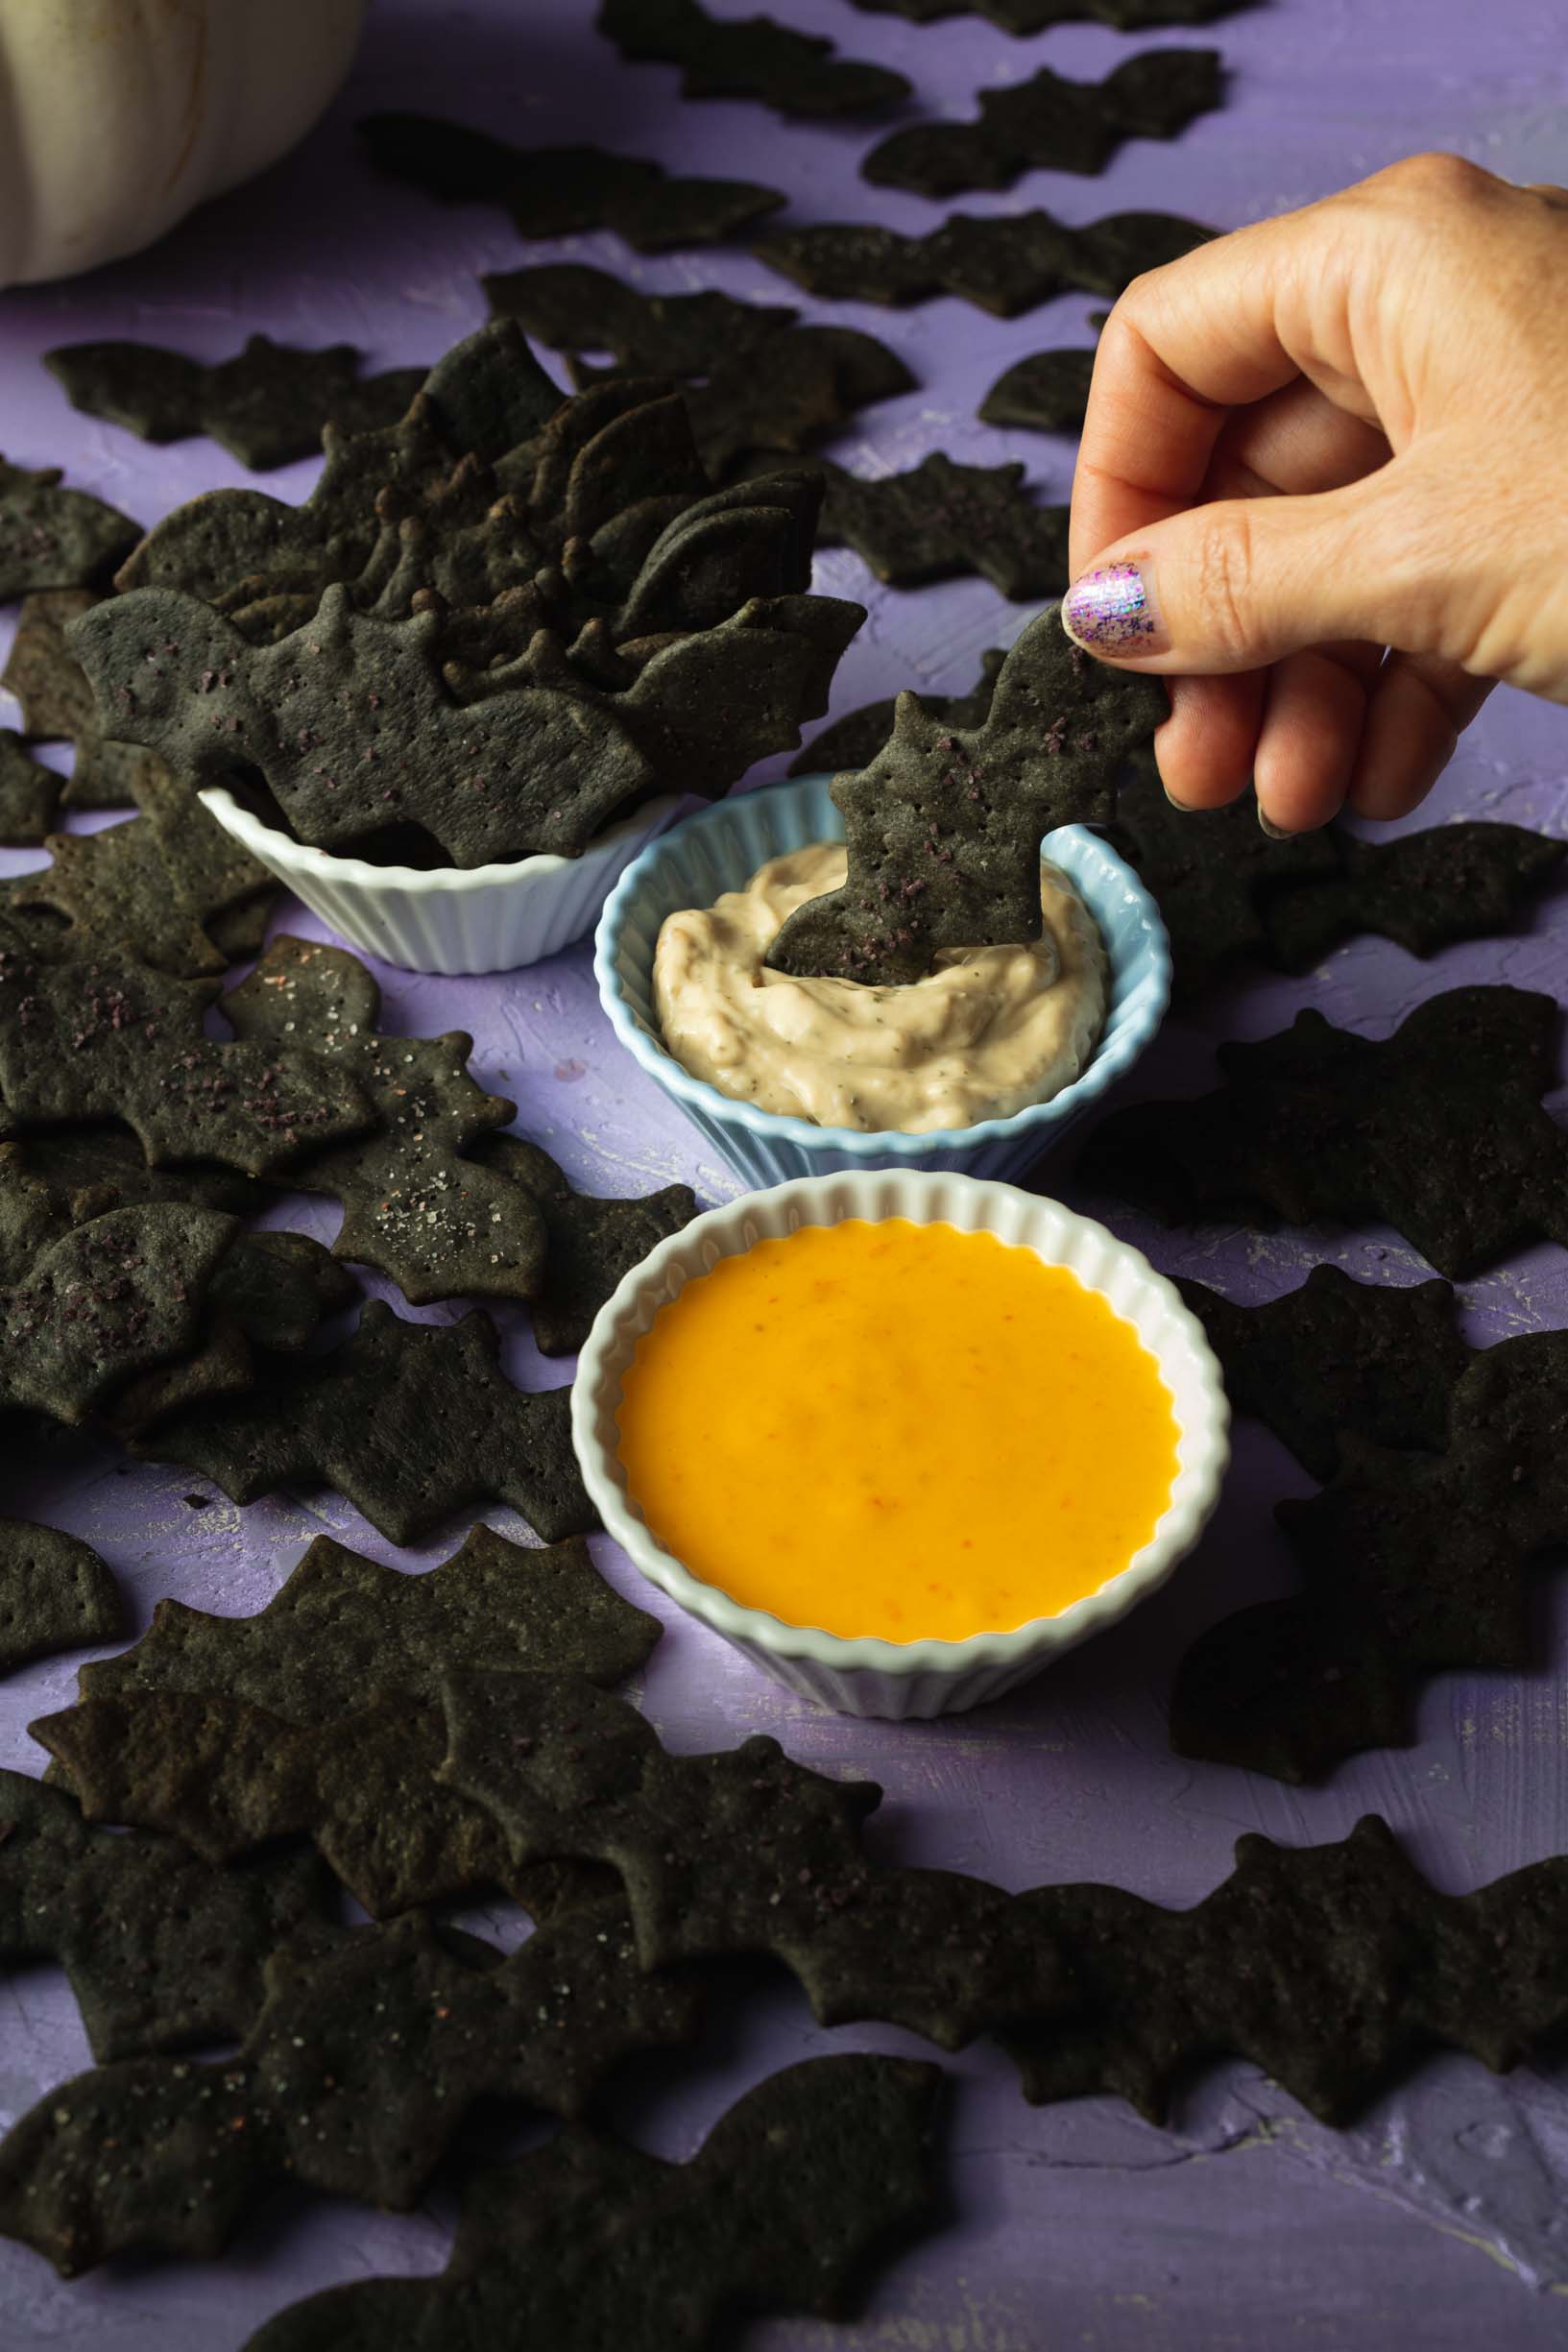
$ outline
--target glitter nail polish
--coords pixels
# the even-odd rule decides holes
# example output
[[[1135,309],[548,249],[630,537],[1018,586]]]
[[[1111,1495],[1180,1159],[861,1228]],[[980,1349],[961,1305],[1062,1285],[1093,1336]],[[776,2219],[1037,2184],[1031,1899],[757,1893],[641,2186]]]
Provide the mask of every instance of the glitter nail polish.
[[[1148,578],[1137,563],[1121,561],[1085,572],[1070,587],[1062,607],[1063,623],[1069,635],[1086,650],[1108,657],[1159,654],[1167,650],[1167,641],[1158,620]]]

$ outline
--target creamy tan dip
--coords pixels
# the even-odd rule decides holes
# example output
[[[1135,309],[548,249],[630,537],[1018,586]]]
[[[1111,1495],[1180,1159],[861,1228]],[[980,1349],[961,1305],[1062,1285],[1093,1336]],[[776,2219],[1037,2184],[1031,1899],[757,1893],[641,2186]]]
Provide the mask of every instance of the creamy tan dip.
[[[676,911],[662,925],[654,964],[654,996],[665,1046],[687,1069],[731,1097],[828,1127],[913,1133],[967,1127],[1049,1098],[1080,1075],[1104,1026],[1107,959],[1096,924],[1065,874],[1042,863],[1043,934],[1029,945],[943,951],[929,973],[912,984],[885,988],[834,978],[795,979],[768,969],[762,959],[784,920],[804,902],[842,885],[848,863],[843,846],[821,842],[767,861],[741,891],[725,893],[712,909]]]

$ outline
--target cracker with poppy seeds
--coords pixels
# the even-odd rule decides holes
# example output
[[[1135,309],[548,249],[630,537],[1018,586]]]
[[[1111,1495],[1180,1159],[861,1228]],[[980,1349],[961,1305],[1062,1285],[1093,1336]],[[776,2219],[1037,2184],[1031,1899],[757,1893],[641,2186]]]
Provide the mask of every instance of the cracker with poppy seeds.
[[[1029,36],[1065,22],[1090,21],[1122,32],[1141,32],[1172,26],[1205,24],[1255,4],[1255,0],[855,0],[855,4],[870,12],[896,14],[913,23],[928,23],[956,15],[978,15],[1018,36]]]
[[[228,962],[196,915],[174,895],[152,828],[134,816],[87,835],[52,835],[49,839],[50,864],[19,879],[7,906],[26,911],[47,910],[60,918],[72,950],[124,952],[151,969],[186,981],[224,972]]]
[[[898,187],[935,198],[979,189],[1007,189],[1025,170],[1040,168],[1092,175],[1101,172],[1125,140],[1136,137],[1169,140],[1221,102],[1221,60],[1218,50],[1194,49],[1146,50],[1125,60],[1098,84],[1072,81],[1044,66],[1026,81],[985,89],[977,93],[978,120],[972,122],[922,122],[898,130],[873,148],[861,162],[861,176],[873,184]]]
[[[495,2097],[574,2119],[623,2057],[689,2040],[697,2019],[695,1986],[641,1971],[623,1908],[612,1901],[545,1927],[504,1958],[481,1944],[482,1965],[453,1952],[427,1919],[301,1934],[272,1959],[264,2002],[237,2053],[205,2065],[150,2055],[101,2068],[55,2087],[0,2142],[0,2232],[33,2246],[68,2278],[129,2252],[211,2260],[268,2192],[284,2184],[406,2212],[479,2101]]]
[[[86,1129],[75,1136],[47,1135],[0,1144],[0,1286],[22,1284],[38,1253],[67,1233],[113,1210],[151,1206],[233,1211],[258,1205],[245,1190],[197,1173],[148,1171],[129,1137],[123,1152],[115,1140]],[[238,1233],[206,1280],[206,1297],[236,1319],[260,1345],[285,1349],[305,1345],[323,1320],[355,1295],[353,1283],[319,1243],[302,1233],[266,1231]],[[87,1147],[84,1157],[60,1156],[61,1147],[74,1143]]]
[[[13,600],[33,591],[102,587],[140,537],[140,526],[114,508],[87,493],[65,487],[59,467],[31,472],[0,459],[0,601]]]
[[[888,696],[848,713],[814,737],[791,764],[790,776],[843,772],[868,766],[892,736],[897,696]],[[975,686],[960,695],[935,695],[921,690],[921,702],[929,715],[950,729],[967,729],[981,726],[989,711],[996,678],[1005,655],[1001,648],[987,648],[981,655],[981,675]]]
[[[832,798],[844,816],[849,863],[845,886],[809,902],[787,919],[767,954],[770,967],[796,975],[830,974],[887,985],[916,980],[941,948],[1027,941],[1040,935],[1039,856],[1042,837],[1062,823],[1105,821],[1120,763],[1164,719],[1167,702],[1162,685],[1091,662],[1068,640],[1052,609],[1030,623],[1001,664],[985,721],[969,731],[945,728],[911,692],[898,697],[893,737],[865,770],[834,779]]]
[[[1040,1888],[1019,1899],[1070,1959],[1079,2005],[1060,2021],[1004,2030],[1000,2038],[1020,2068],[1025,2096],[1036,2103],[1112,2092],[1161,2124],[1180,2081],[1197,2065],[1231,2055],[1254,2064],[1327,2124],[1344,2124],[1435,2047],[1461,2051],[1501,2073],[1551,2042],[1568,2020],[1568,1978],[1560,1960],[1568,1921],[1568,1857],[1538,1861],[1460,1897],[1433,1888],[1378,1816],[1364,1816],[1340,1842],[1291,1850],[1253,1832],[1238,1839],[1234,1873],[1195,1906],[1171,1911],[1118,1888],[1094,1884]]]
[[[536,1295],[544,1276],[546,1227],[531,1195],[470,1154],[475,1144],[513,1118],[515,1103],[485,1092],[467,1070],[473,1039],[462,1031],[430,1039],[380,1033],[381,991],[365,965],[346,950],[283,934],[274,940],[249,977],[224,999],[224,1013],[237,1035],[258,1045],[293,1038],[350,1072],[374,1109],[378,1125],[371,1134],[310,1158],[289,1180],[302,1189],[338,1198],[345,1215],[332,1248],[337,1257],[374,1265],[396,1280],[411,1303],[422,1304],[458,1295],[526,1299]]]
[[[605,271],[580,263],[551,263],[481,278],[494,319],[516,321],[536,340],[560,351],[609,351],[622,366],[651,376],[702,375],[754,352],[797,316],[792,308],[738,301],[712,288],[691,294],[650,295]]]
[[[433,1778],[445,1756],[447,1736],[440,1709],[412,1707],[403,1696],[302,1727],[225,1693],[131,1689],[113,1696],[88,1698],[31,1726],[32,1734],[57,1758],[50,1771],[79,1798],[89,1819],[166,1831],[213,1864],[230,1862],[283,1838],[305,1837],[371,1917],[384,1918],[452,1898],[504,1890],[538,1919],[553,1918],[619,1885],[615,1873],[589,1860],[551,1857],[519,1865],[491,1813]]]
[[[68,623],[103,599],[97,592],[80,588],[33,593],[22,600],[15,635],[0,681],[20,704],[24,735],[31,740],[70,740],[76,749],[70,776],[56,781],[59,803],[68,809],[133,808],[137,787],[158,767],[155,757],[140,746],[116,740],[101,719],[92,690],[64,639]]]
[[[1528,1572],[1538,1555],[1568,1540],[1568,1481],[1563,1471],[1568,1335],[1554,1330],[1508,1340],[1473,1355],[1455,1387],[1441,1453],[1397,1450],[1347,1439],[1334,1481],[1310,1501],[1282,1501],[1275,1510],[1304,1578],[1301,1592],[1238,1612],[1208,1630],[1181,1661],[1171,1706],[1171,1740],[1180,1753],[1237,1763],[1292,1782],[1313,1780],[1359,1749],[1412,1741],[1415,1693],[1430,1677],[1443,1671],[1523,1667],[1532,1661]]]
[[[208,1475],[235,1503],[247,1504],[282,1488],[332,1487],[392,1542],[411,1544],[468,1504],[509,1503],[549,1542],[598,1525],[582,1484],[570,1437],[568,1387],[529,1394],[515,1388],[498,1366],[499,1336],[490,1317],[477,1308],[450,1325],[404,1322],[382,1301],[371,1300],[350,1339],[326,1355],[271,1365],[246,1394],[166,1419],[137,1452]]]
[[[607,229],[639,253],[649,254],[719,242],[786,205],[782,192],[749,182],[670,175],[660,164],[589,145],[523,148],[474,128],[417,112],[396,111],[364,116],[355,126],[375,169],[447,203],[488,203],[506,208],[523,237],[541,239]]]
[[[818,118],[875,110],[909,96],[910,85],[903,75],[881,66],[836,56],[831,40],[803,33],[764,15],[738,20],[712,15],[697,0],[600,0],[597,26],[628,61],[667,62],[682,69],[681,92],[686,99],[754,99],[784,116]]]
[[[13,1156],[18,1172],[41,1185],[55,1208],[75,1223],[109,1207],[171,1201],[244,1214],[260,1208],[268,1195],[254,1180],[216,1164],[187,1163],[175,1167],[149,1167],[139,1143],[128,1128],[115,1122],[90,1122],[13,1135],[0,1145],[0,1161]]]
[[[31,757],[19,735],[0,728],[0,847],[31,847],[40,845],[52,831],[66,778]]]
[[[235,1235],[234,1220],[219,1212],[169,1204],[111,1209],[41,1247],[23,1277],[0,1293],[0,1409],[35,1409],[72,1425],[84,1421],[129,1382],[190,1352],[201,1331],[206,1287]]]
[[[1097,1130],[1079,1163],[1086,1181],[1178,1224],[1217,1208],[1255,1223],[1388,1223],[1442,1274],[1460,1280],[1517,1247],[1542,1238],[1568,1242],[1568,1137],[1541,1106],[1540,1097],[1556,1085],[1559,1007],[1546,996],[1499,984],[1454,989],[1423,1002],[1387,1039],[1371,1040],[1337,1028],[1315,1010],[1303,1010],[1290,1029],[1261,1042],[1219,1047],[1224,1085],[1194,1101],[1145,1103],[1115,1113]]]
[[[456,1663],[501,1669],[567,1668],[595,1683],[615,1684],[643,1664],[660,1637],[659,1620],[626,1602],[600,1577],[580,1537],[542,1548],[517,1545],[481,1523],[446,1562],[415,1575],[370,1560],[326,1536],[316,1538],[265,1608],[251,1617],[215,1616],[170,1598],[157,1602],[151,1627],[132,1648],[83,1668],[79,1681],[84,1699],[157,1690],[237,1696],[293,1725],[321,1724],[396,1693],[422,1706],[437,1702],[443,1671]]]
[[[1025,467],[1017,461],[991,468],[967,466],[934,450],[908,472],[860,479],[826,462],[821,467],[827,485],[819,529],[821,543],[848,546],[887,584],[908,588],[968,572],[980,574],[1011,600],[1032,599],[1063,589],[1068,578],[1068,507],[1035,504],[1025,492]]]
[[[167,1837],[91,1829],[71,1794],[20,1774],[0,1771],[0,1962],[21,1967],[51,1958],[64,1969],[94,2055],[100,2062],[243,2033],[261,2003],[263,1961],[307,1920],[322,1916],[325,1878],[314,1856],[294,1853],[270,1855],[236,1868],[217,1870]]]
[[[286,1231],[241,1232],[214,1272],[205,1291],[203,1333],[194,1351],[120,1388],[102,1417],[108,1428],[126,1442],[144,1437],[163,1418],[203,1400],[249,1390],[257,1375],[256,1354],[301,1353],[318,1337],[325,1322],[359,1298],[358,1286],[324,1247],[309,1236]]]
[[[519,1865],[553,1856],[600,1861],[621,1874],[643,1964],[654,1969],[690,1960],[770,1953],[795,1974],[823,2025],[869,2019],[900,2025],[954,2049],[990,2024],[1058,2007],[1069,1993],[1054,1947],[1025,1928],[1012,1898],[986,1881],[948,1872],[875,1867],[860,1851],[860,1826],[880,1798],[875,1782],[830,1781],[792,1761],[765,1735],[715,1755],[670,1755],[637,1709],[574,1676],[448,1672],[442,1692],[450,1748],[438,1779],[493,1812]]]
[[[370,1128],[374,1120],[367,1099],[346,1072],[293,1046],[214,1041],[205,1034],[205,1012],[218,992],[213,982],[174,980],[115,952],[79,957],[30,941],[0,915],[0,1094],[14,1130],[84,1121],[120,1120],[137,1136],[150,1166],[188,1160],[217,1162],[252,1176],[278,1176],[315,1148]]]
[[[1456,1324],[1454,1293],[1447,1281],[1432,1280],[1410,1286],[1359,1282],[1334,1265],[1315,1266],[1301,1285],[1264,1305],[1243,1308],[1196,1280],[1177,1283],[1185,1302],[1199,1317],[1220,1362],[1233,1409],[1263,1420],[1313,1476],[1324,1482],[1333,1478],[1345,1438],[1389,1447],[1439,1452],[1445,1443],[1451,1397],[1472,1356]]]
[[[148,442],[167,443],[205,433],[252,471],[267,471],[313,455],[320,449],[323,425],[329,421],[345,433],[389,427],[403,414],[426,373],[417,366],[361,376],[362,353],[347,343],[314,350],[276,342],[264,333],[253,333],[233,358],[208,365],[173,351],[134,341],[96,342],[60,347],[43,354],[43,364],[61,385],[74,409],[122,426]]]
[[[127,954],[155,970],[189,980],[225,971],[231,954],[249,944],[249,933],[234,926],[234,917],[250,918],[263,934],[279,888],[274,877],[233,840],[188,788],[177,783],[160,762],[149,756],[146,772],[133,785],[139,814],[88,835],[56,835],[49,839],[50,865],[22,879],[10,903],[15,908],[49,909],[68,923],[71,949],[89,954],[101,949]]]
[[[835,2318],[851,2312],[870,2263],[937,2215],[936,2123],[942,2078],[935,2066],[884,2056],[839,2055],[810,2059],[764,2080],[721,2117],[693,2159],[680,2166],[575,2126],[516,2162],[476,2174],[468,2186],[448,2267],[436,2278],[370,2279],[331,2289],[274,2316],[249,2341],[246,2352],[411,2352],[439,2343],[447,2352],[481,2352],[502,2344],[587,2352],[614,2343],[634,2352],[702,2352],[736,2310]]]
[[[1011,318],[1068,291],[1119,296],[1137,275],[1175,260],[1211,237],[1214,231],[1177,216],[1147,212],[1114,215],[1079,228],[1069,227],[1040,208],[993,218],[955,213],[924,236],[907,234],[871,223],[832,223],[766,232],[751,249],[764,264],[820,298],[903,305],[951,294],[1002,318]]]
[[[977,411],[980,422],[1001,427],[1018,427],[1049,433],[1076,433],[1082,426],[1096,356],[1094,349],[1062,348],[1032,353],[1010,365],[991,386]]]
[[[82,1540],[53,1528],[14,1518],[0,1518],[0,1675],[37,1657],[113,1640],[123,1633],[123,1602],[113,1575],[98,1554]]]
[[[697,1198],[688,1186],[674,1183],[646,1196],[604,1198],[579,1193],[543,1149],[516,1134],[495,1135],[477,1147],[477,1159],[534,1200],[546,1236],[542,1280],[529,1301],[536,1342],[548,1356],[576,1352],[584,1344],[596,1314],[630,1271],[697,1213]]]

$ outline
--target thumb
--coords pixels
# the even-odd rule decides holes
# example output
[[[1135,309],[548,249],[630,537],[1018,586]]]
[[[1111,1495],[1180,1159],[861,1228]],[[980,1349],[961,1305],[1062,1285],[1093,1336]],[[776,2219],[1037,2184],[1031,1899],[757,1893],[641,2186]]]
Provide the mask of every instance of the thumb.
[[[1174,514],[1103,551],[1071,586],[1061,608],[1065,628],[1079,645],[1098,658],[1158,673],[1220,674],[1256,670],[1305,647],[1344,640],[1394,643],[1421,651],[1421,584],[1413,575],[1408,511],[1385,487],[1392,465],[1375,476],[1328,493],[1218,500]]]

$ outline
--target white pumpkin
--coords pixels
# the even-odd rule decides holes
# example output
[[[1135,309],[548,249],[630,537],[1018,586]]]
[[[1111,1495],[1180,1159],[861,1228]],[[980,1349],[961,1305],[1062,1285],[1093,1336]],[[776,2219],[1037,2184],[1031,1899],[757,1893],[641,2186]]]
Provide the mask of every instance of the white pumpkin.
[[[364,0],[0,0],[0,286],[73,274],[146,247],[202,201],[239,182],[285,153],[316,120],[347,74],[363,16]]]

